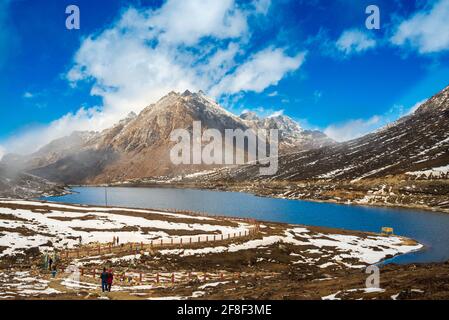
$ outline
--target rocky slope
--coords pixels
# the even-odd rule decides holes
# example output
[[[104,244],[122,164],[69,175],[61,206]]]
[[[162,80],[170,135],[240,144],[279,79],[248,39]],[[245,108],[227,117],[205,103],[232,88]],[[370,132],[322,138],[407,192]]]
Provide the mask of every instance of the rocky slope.
[[[325,146],[334,145],[335,141],[331,139],[321,132],[316,130],[305,130],[301,128],[297,122],[286,116],[282,115],[274,116],[266,118],[260,118],[253,112],[246,112],[239,116],[249,126],[255,130],[262,129],[278,129],[282,143],[281,147],[282,147],[284,151],[293,151],[313,149],[319,148]]]
[[[277,174],[269,178],[268,180],[293,181],[316,180],[335,181],[349,180],[355,182],[363,179],[384,177],[395,175],[402,175],[412,178],[432,178],[447,179],[449,166],[449,87],[430,99],[412,114],[401,119],[375,132],[355,140],[311,150],[290,153],[279,157],[279,169]],[[208,175],[202,176],[209,181],[218,180],[227,181],[267,180],[265,177],[259,177],[259,167],[253,164],[230,168],[226,168]]]
[[[285,116],[262,119],[255,116],[250,119],[245,115],[238,117],[227,111],[201,92],[195,93],[186,91],[182,94],[171,92],[156,103],[147,107],[138,115],[132,114],[112,127],[100,133],[75,133],[68,137],[56,140],[30,156],[7,155],[2,162],[7,165],[14,164],[26,169],[33,174],[54,181],[73,184],[80,183],[100,183],[163,175],[182,175],[207,169],[209,170],[221,166],[195,165],[174,165],[170,160],[170,150],[176,144],[169,138],[174,129],[186,129],[192,133],[193,121],[201,121],[202,130],[216,129],[224,135],[225,129],[280,129],[280,148],[282,152],[288,152],[313,148],[335,143],[322,133],[313,131],[304,131],[292,120]]]
[[[279,169],[277,174],[269,177],[259,176],[259,165],[251,164],[201,173],[170,182],[183,186],[250,192],[258,195],[294,199],[302,199],[354,204],[408,207],[449,212],[449,86],[430,99],[413,113],[375,132],[355,140],[312,150],[291,153],[279,156]]]
[[[29,155],[11,154],[7,154],[2,158],[1,163],[4,166],[9,168],[22,169],[36,168],[47,165],[56,161],[79,150],[90,140],[99,135],[95,132],[88,132],[74,131],[71,135],[54,140],[37,151]]]
[[[25,173],[12,171],[0,166],[0,198],[33,198],[45,194],[59,194],[65,192],[64,188],[44,179]]]

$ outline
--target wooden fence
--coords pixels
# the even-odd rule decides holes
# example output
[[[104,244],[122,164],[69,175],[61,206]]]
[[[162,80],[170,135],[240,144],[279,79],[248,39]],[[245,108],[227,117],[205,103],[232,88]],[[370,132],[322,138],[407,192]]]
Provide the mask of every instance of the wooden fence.
[[[128,243],[114,246],[112,243],[105,244],[91,245],[84,246],[79,248],[63,250],[60,253],[60,257],[64,259],[89,257],[94,256],[99,256],[111,254],[138,254],[144,251],[156,249],[173,248],[175,247],[182,248],[190,247],[213,242],[220,242],[234,240],[240,238],[252,237],[259,232],[260,228],[257,223],[246,230],[225,234],[206,235],[198,236],[185,236],[165,238],[161,238],[156,240],[152,240],[148,243]]]
[[[227,271],[213,273],[203,272],[162,272],[152,273],[140,271],[131,271],[121,272],[113,271],[115,284],[121,284],[138,285],[149,284],[164,285],[168,284],[173,285],[177,283],[184,283],[194,281],[204,282],[209,281],[232,281],[244,278],[253,277],[253,278],[272,277],[277,274],[273,272],[258,272],[254,273],[226,272]],[[87,279],[98,280],[102,271],[101,269],[83,268],[78,269],[80,277]]]

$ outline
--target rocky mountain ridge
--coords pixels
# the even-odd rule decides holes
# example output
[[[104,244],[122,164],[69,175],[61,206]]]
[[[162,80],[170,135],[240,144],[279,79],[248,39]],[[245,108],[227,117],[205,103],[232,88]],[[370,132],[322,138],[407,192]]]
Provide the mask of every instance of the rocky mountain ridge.
[[[202,177],[208,180],[227,180],[231,181],[260,180],[298,181],[311,180],[339,181],[344,180],[356,181],[368,178],[377,178],[395,175],[405,175],[411,177],[431,176],[433,170],[439,178],[447,178],[449,165],[449,86],[423,104],[412,114],[402,118],[380,130],[354,140],[310,150],[289,153],[279,157],[279,169],[277,174],[268,178],[258,176],[258,166],[254,164],[245,165],[234,168],[226,168]]]
[[[191,165],[173,165],[169,159],[170,150],[175,143],[169,138],[174,129],[186,129],[191,133],[194,121],[200,121],[202,130],[215,129],[222,133],[227,129],[255,130],[260,129],[280,129],[280,151],[285,152],[315,148],[336,143],[320,132],[303,130],[299,125],[287,116],[248,119],[243,115],[239,117],[226,110],[202,92],[193,93],[187,90],[183,93],[171,92],[155,103],[146,107],[137,115],[132,113],[112,127],[100,132],[76,132],[69,136],[56,140],[45,146],[35,153],[27,156],[8,155],[1,161],[5,165],[17,165],[33,174],[53,181],[72,184],[85,183],[101,183],[153,176],[186,174],[203,170],[217,168],[223,166]]]

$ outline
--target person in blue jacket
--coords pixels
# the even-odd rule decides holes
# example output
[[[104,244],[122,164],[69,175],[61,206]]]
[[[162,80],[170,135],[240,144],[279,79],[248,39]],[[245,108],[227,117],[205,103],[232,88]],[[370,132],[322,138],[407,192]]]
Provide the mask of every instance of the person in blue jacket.
[[[103,292],[107,291],[108,287],[108,271],[107,273],[106,268],[104,268],[103,271],[100,276],[101,281],[102,291]]]

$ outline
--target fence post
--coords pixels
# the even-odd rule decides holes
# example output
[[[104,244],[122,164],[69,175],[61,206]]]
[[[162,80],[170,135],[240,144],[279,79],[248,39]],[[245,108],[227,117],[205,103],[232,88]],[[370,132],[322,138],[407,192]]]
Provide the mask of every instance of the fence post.
[[[139,282],[142,283],[143,275],[142,277],[142,272],[140,272],[139,277]]]
[[[93,277],[95,280],[96,274],[96,270],[94,267],[93,272]]]
[[[189,241],[190,245],[192,242],[192,238],[190,236]]]
[[[163,239],[161,238],[160,243],[161,247],[163,244]]]
[[[153,247],[153,240],[151,240],[150,245],[151,250]]]
[[[200,243],[200,235],[198,238],[198,243]]]
[[[158,285],[160,281],[159,274],[158,272],[156,275],[156,282]]]
[[[81,276],[84,276],[84,268],[81,268]]]
[[[214,234],[213,239],[214,243],[216,240],[216,236]]]
[[[224,276],[223,272],[221,272],[220,277],[221,280],[224,280]]]
[[[171,280],[172,284],[176,283],[175,282],[175,275],[176,274],[172,273]]]

